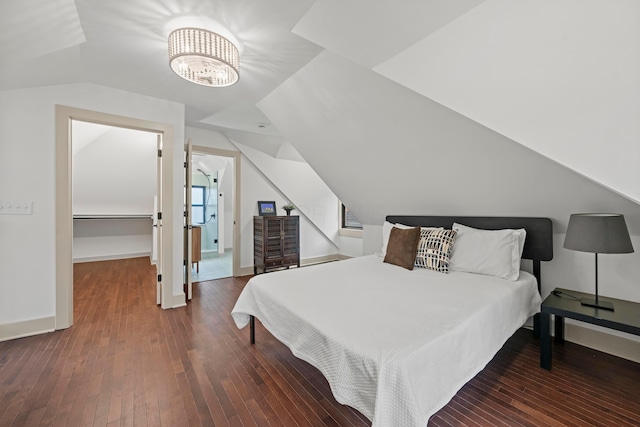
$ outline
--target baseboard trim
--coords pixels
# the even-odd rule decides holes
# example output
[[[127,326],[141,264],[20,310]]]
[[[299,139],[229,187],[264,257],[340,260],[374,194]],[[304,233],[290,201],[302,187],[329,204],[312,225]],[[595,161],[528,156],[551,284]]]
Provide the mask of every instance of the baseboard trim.
[[[35,319],[13,323],[4,324],[0,324],[0,341],[4,341],[51,332],[55,331],[55,316]]]
[[[254,275],[254,267],[252,266],[248,267],[241,267],[239,272],[239,276],[245,276]]]
[[[77,263],[92,262],[113,260],[134,258],[145,257],[151,257],[151,252],[141,252],[139,253],[132,253],[122,254],[106,255],[86,257],[81,257],[73,258],[73,263]]]
[[[332,255],[327,255],[323,256],[308,258],[301,260],[300,265],[303,266],[307,266],[311,265],[341,260],[340,259],[340,255],[338,254],[330,254]]]
[[[565,340],[577,344],[635,362],[640,364],[640,342],[620,336],[604,332],[572,323],[565,322]]]
[[[182,307],[187,305],[186,302],[186,297],[185,293],[181,293],[177,294],[174,294],[173,296],[171,308],[177,308]]]

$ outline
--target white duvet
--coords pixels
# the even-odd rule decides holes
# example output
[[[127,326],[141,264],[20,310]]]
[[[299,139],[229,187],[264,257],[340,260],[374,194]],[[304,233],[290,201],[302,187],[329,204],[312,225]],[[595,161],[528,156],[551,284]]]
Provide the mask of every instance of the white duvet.
[[[510,336],[540,309],[540,298],[535,277],[522,271],[519,280],[514,282],[489,276],[457,272],[445,274],[423,269],[408,270],[385,263],[376,254],[332,263],[259,275],[252,278],[241,293],[231,313],[238,328],[248,325],[250,315],[254,315],[279,340],[289,347],[293,354],[318,368],[327,379],[337,402],[354,407],[370,419],[373,426],[426,426],[428,419],[449,401],[463,385],[483,369]]]

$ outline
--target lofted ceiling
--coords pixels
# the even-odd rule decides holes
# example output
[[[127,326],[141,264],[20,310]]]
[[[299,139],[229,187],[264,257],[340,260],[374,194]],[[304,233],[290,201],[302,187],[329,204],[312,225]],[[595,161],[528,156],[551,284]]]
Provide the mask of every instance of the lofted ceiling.
[[[268,118],[255,105],[325,49],[334,50],[369,68],[383,62],[479,4],[482,0],[407,0],[400,9],[393,1],[374,0],[329,1],[299,0],[45,0],[0,0],[0,90],[82,82],[88,82],[165,99],[185,104],[186,125],[247,131],[270,135],[281,135]],[[171,72],[167,58],[167,37],[172,30],[182,26],[202,27],[230,36],[237,41],[241,53],[240,82],[228,88],[206,88],[182,80]]]
[[[79,82],[88,82],[169,100],[184,104],[187,125],[199,124],[264,133],[277,133],[255,104],[320,52],[320,47],[292,33],[291,29],[312,4],[311,0],[128,0],[26,0],[14,1],[0,0],[0,90]],[[228,88],[208,88],[193,84],[178,77],[170,69],[167,56],[167,36],[173,29],[184,26],[202,27],[236,38],[241,55],[240,82]]]
[[[301,135],[339,151],[347,144],[382,160],[371,167],[379,170],[395,135],[405,135],[405,141],[416,140],[405,148],[429,153],[440,143],[425,125],[429,119],[413,115],[433,102],[608,189],[637,205],[640,201],[640,45],[640,3],[635,0],[561,0],[557,1],[465,0],[205,0],[0,0],[0,90],[87,82],[173,101],[184,105],[187,126],[217,130],[263,152],[298,159],[296,149],[329,182],[334,179],[333,160],[318,164],[328,152],[314,154]],[[236,38],[241,55],[239,83],[227,88],[207,88],[187,82],[172,73],[167,60],[167,35],[181,25],[203,27]],[[329,131],[340,122],[339,134]],[[346,202],[350,194],[339,194]],[[373,100],[372,94],[386,93]]]

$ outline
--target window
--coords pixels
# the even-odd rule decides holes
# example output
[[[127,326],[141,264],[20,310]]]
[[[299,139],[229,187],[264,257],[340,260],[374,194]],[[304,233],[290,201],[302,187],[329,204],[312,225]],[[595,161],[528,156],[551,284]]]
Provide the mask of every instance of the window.
[[[341,204],[341,228],[362,230],[363,227],[361,223],[349,209],[343,204]]]
[[[191,197],[192,207],[192,223],[203,224],[205,223],[205,186],[192,186],[192,193]]]

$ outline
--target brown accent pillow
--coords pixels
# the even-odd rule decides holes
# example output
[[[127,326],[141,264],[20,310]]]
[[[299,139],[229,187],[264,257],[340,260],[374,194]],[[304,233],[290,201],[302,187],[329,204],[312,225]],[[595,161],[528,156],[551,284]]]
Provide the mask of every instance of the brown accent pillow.
[[[384,262],[400,266],[409,270],[413,270],[416,258],[416,253],[421,231],[420,227],[404,229],[393,227],[390,232],[387,249]]]

